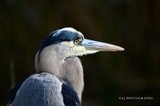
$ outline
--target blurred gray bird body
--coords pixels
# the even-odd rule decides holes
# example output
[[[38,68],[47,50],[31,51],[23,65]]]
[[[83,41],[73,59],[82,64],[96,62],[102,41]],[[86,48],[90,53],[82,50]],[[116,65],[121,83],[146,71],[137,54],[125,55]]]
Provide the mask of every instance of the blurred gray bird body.
[[[84,84],[83,74],[83,70],[80,59],[76,56],[81,56],[83,55],[95,53],[101,51],[120,51],[124,50],[124,49],[118,46],[106,43],[104,43],[87,39],[85,39],[82,33],[72,28],[65,28],[61,29],[51,32],[49,35],[42,43],[38,49],[38,50],[35,56],[35,66],[37,73],[28,77],[16,91],[9,103],[10,106],[79,106],[81,105],[81,101]]]
[[[62,84],[58,78],[48,73],[41,73],[43,74],[38,74],[32,75],[28,78],[25,81],[21,86],[21,89],[17,91],[16,97],[11,106],[65,106],[63,102],[60,101],[63,101],[63,98],[61,94]],[[50,98],[51,97],[53,98]]]

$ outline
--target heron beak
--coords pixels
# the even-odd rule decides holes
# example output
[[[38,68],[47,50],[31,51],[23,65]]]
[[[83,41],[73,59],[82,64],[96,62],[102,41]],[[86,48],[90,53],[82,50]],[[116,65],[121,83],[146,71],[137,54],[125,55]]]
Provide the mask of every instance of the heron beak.
[[[101,51],[124,51],[124,47],[123,49],[122,47],[107,43],[97,41],[86,39],[84,39],[81,44],[84,48],[85,47],[86,50],[93,51],[98,51],[96,52]]]

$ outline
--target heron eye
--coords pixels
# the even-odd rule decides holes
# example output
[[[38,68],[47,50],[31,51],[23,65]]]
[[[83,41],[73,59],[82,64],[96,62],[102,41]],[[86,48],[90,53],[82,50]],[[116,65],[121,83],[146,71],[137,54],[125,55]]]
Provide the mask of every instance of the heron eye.
[[[78,40],[74,40],[74,44],[77,45],[81,43],[82,41],[82,39],[76,39]]]
[[[74,40],[74,44],[76,45],[80,42],[78,40]]]

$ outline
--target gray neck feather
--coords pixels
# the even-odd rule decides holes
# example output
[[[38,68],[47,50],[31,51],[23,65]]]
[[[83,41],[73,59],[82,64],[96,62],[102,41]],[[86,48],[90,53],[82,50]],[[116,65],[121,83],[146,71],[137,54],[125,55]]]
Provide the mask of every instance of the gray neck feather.
[[[75,91],[78,95],[79,99],[81,100],[84,83],[83,76],[83,69],[79,58],[77,57],[70,57],[66,58],[68,53],[64,51],[68,51],[67,48],[60,49],[62,48],[58,46],[63,46],[59,44],[57,45],[52,45],[44,48],[41,52],[40,54],[38,51],[35,57],[35,67],[37,72],[47,72],[52,74],[56,76],[61,81],[64,83],[66,82],[70,84],[71,86]],[[40,58],[38,60],[38,56],[39,54]]]

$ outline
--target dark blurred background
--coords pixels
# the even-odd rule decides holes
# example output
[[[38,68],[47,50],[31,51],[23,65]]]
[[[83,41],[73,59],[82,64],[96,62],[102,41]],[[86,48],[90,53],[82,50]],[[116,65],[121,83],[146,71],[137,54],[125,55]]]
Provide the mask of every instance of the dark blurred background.
[[[70,26],[82,32],[86,38],[102,41],[115,44],[125,48],[125,52],[117,52],[113,53],[109,52],[105,53],[99,53],[82,57],[80,57],[83,63],[85,78],[85,89],[83,95],[83,106],[140,106],[157,106],[160,101],[160,34],[160,0],[78,0],[68,0],[64,1],[58,0],[41,0],[37,1],[31,0],[1,0],[0,3],[0,72],[0,106],[5,106],[8,96],[10,90],[14,85],[23,81],[26,77],[35,72],[34,61],[29,69],[27,65],[28,64],[34,52],[45,36],[53,30],[64,27]],[[153,100],[120,100],[119,97],[153,97]]]

